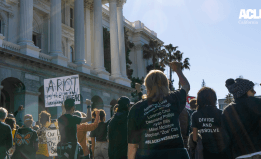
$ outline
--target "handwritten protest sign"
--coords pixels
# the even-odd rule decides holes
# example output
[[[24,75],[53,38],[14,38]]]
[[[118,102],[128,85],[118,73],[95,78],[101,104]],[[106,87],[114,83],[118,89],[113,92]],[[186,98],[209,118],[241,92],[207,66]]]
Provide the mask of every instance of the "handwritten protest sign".
[[[75,104],[80,104],[80,94],[79,79],[79,75],[74,75],[70,76],[67,76],[55,78],[48,79],[44,79],[44,87],[45,103],[45,107],[49,107],[62,106],[63,101],[64,97],[65,99],[69,97],[75,99]]]
[[[48,150],[49,156],[57,156],[57,145],[59,142],[58,130],[46,130],[46,135]]]

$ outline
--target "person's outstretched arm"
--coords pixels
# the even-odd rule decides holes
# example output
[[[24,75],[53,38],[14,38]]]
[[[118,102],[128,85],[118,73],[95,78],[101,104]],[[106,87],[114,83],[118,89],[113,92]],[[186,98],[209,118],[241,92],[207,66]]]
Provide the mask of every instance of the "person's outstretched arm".
[[[86,98],[87,110],[87,117],[86,118],[82,118],[81,123],[85,123],[91,121],[92,120],[91,113],[91,100],[87,99]]]
[[[92,152],[92,156],[94,156],[95,151],[94,153],[95,143],[95,137],[91,137],[91,141],[92,145],[91,148]]]
[[[130,144],[129,142],[128,147],[128,159],[135,159],[136,153],[138,148],[138,144]]]
[[[14,117],[16,117],[19,111],[22,111],[24,109],[23,106],[24,105],[20,105],[17,111],[14,112]]]
[[[171,69],[176,72],[179,78],[180,83],[182,86],[182,90],[183,88],[186,92],[187,93],[188,93],[190,89],[190,85],[188,81],[184,75],[181,69],[181,63],[177,62],[173,61],[175,62],[171,62],[170,65]]]

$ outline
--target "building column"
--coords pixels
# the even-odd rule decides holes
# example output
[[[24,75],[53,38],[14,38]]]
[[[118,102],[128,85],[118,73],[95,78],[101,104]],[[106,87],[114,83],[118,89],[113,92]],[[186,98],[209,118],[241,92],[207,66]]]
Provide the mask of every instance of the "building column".
[[[53,56],[52,62],[56,64],[61,65],[65,67],[67,67],[67,63],[68,59],[63,55],[62,50],[62,35],[61,10],[61,0],[51,0],[50,13],[50,55]]]
[[[20,22],[20,27],[19,25],[20,30],[20,34],[19,43],[18,43],[21,47],[20,52],[27,55],[37,58],[39,58],[39,53],[40,49],[34,45],[32,40],[33,24],[33,0],[20,0],[20,18],[19,16]]]
[[[137,63],[137,74],[139,78],[145,77],[145,72],[144,72],[146,68],[144,68],[145,66],[144,67],[145,63],[144,65],[143,53],[142,44],[135,44],[135,48]]]
[[[0,33],[0,47],[2,47],[3,42],[5,38],[2,33],[1,35]]]
[[[117,8],[117,14],[118,30],[118,35],[119,47],[119,51],[120,63],[121,73],[122,77],[127,78],[126,71],[126,58],[125,43],[124,28],[124,24],[123,9],[124,1],[120,1],[119,3],[118,1]]]
[[[70,2],[67,0],[65,2],[65,26],[66,24],[69,28],[70,26]]]
[[[117,15],[117,0],[111,0],[109,1],[110,23],[110,38],[111,56],[111,76],[115,79],[122,77],[121,75],[120,66],[119,48],[118,30]]]
[[[25,105],[24,103],[25,113],[23,114],[30,114],[32,115],[35,122],[38,121],[38,113],[39,95],[42,93],[38,92],[26,91],[24,92],[25,96]]]
[[[2,84],[1,86],[0,84],[0,102],[1,102],[1,91],[3,88]],[[3,106],[1,105],[0,105],[1,108]],[[0,104],[1,104],[1,103],[0,103]]]
[[[85,14],[84,12],[85,18],[85,44],[86,48],[85,46],[85,55],[86,63],[91,66],[92,62],[92,52],[91,37],[91,13],[90,8],[86,6],[85,9]]]
[[[75,17],[74,22],[74,34],[75,38],[74,42],[75,50],[75,63],[78,65],[77,70],[86,73],[90,74],[90,70],[91,66],[86,63],[85,56],[85,36],[84,31],[85,33],[84,24],[84,0],[75,0],[74,3],[74,13]]]
[[[93,62],[94,69],[96,72],[98,76],[98,77],[109,80],[109,73],[105,70],[104,65],[104,56],[103,39],[103,35],[102,16],[102,1],[100,0],[94,0],[93,13],[94,11],[94,64]]]

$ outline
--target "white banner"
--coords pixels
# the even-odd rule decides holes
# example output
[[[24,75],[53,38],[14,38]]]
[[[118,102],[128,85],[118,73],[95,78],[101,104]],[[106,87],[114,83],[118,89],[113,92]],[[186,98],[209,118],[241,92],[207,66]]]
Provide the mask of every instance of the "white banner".
[[[59,142],[58,134],[58,130],[46,130],[46,135],[48,150],[49,156],[57,156],[57,145]]]
[[[44,87],[45,103],[45,107],[49,107],[62,106],[63,100],[69,97],[75,99],[75,104],[80,104],[80,94],[79,79],[79,75],[74,75],[70,76],[67,76],[55,78],[48,79],[44,79]]]

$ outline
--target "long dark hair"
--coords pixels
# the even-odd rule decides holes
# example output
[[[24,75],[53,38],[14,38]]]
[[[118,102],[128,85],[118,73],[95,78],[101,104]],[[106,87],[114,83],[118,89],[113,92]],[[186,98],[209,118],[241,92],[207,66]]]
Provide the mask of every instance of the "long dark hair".
[[[216,93],[212,88],[207,87],[203,87],[198,91],[197,96],[197,100],[196,105],[198,106],[197,109],[199,110],[205,107],[206,106],[211,106],[216,107],[217,98]]]

